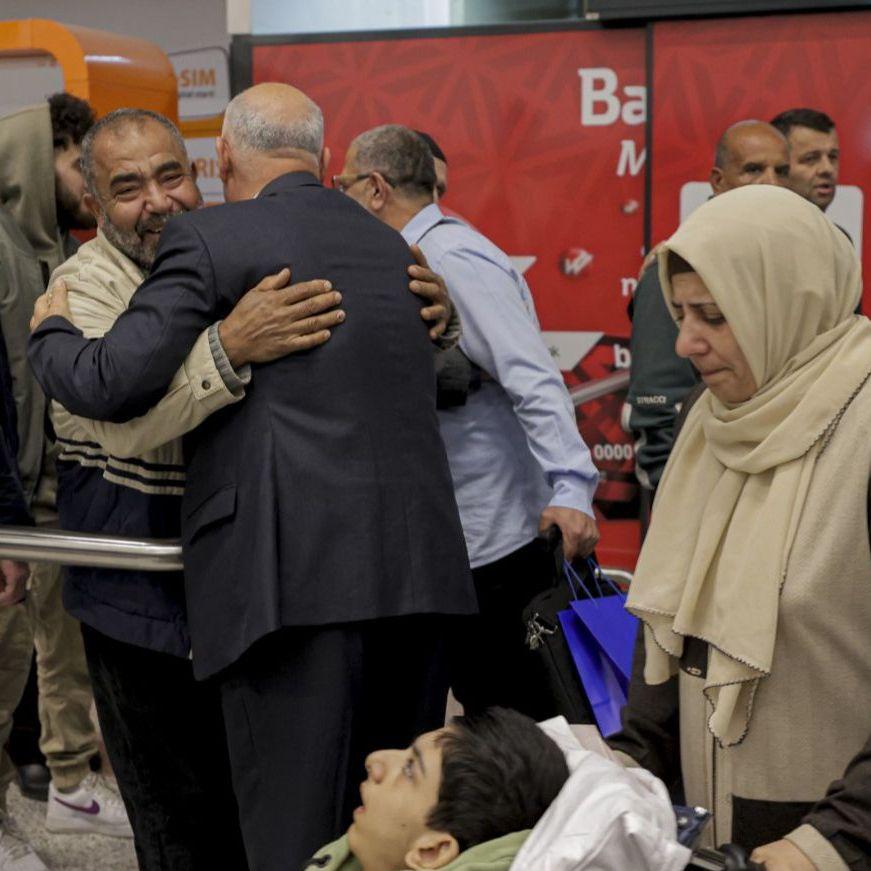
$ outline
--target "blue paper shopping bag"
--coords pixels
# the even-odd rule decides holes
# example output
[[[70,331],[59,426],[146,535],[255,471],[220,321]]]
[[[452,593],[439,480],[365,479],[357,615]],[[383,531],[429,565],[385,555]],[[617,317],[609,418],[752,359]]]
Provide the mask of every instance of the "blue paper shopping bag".
[[[582,682],[601,733],[606,736],[618,732],[621,726],[619,714],[626,701],[638,620],[624,609],[625,597],[601,572],[593,562],[591,568],[596,578],[603,578],[615,590],[615,595],[593,597],[585,587],[582,580],[568,563],[565,567],[566,576],[576,595],[569,608],[558,613],[565,638]],[[576,583],[586,595],[586,599],[579,597]]]

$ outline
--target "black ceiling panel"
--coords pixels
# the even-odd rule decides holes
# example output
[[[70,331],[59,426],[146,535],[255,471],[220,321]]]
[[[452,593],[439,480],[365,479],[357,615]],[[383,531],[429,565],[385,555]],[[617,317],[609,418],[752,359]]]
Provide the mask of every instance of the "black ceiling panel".
[[[754,14],[768,12],[841,10],[851,8],[871,8],[871,0],[785,0],[585,0],[585,10],[588,16],[596,16],[602,19],[634,18],[641,19],[676,17],[687,17],[728,14]]]

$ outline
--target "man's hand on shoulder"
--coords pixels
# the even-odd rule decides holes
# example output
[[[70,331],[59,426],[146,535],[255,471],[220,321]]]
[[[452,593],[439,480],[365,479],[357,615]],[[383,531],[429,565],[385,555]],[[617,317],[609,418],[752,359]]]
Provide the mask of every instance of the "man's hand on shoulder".
[[[315,280],[289,285],[292,270],[285,268],[278,273],[267,276],[243,296],[218,328],[218,334],[231,365],[236,368],[248,363],[266,363],[292,353],[311,349],[325,343],[330,337],[330,329],[345,321],[345,311],[336,308],[343,299],[327,280]]]
[[[563,543],[563,551],[566,559],[570,561],[578,557],[584,557],[591,554],[600,537],[596,521],[594,518],[581,511],[571,508],[550,506],[542,512],[539,528],[540,532],[545,532],[550,526],[555,525],[561,530]]]
[[[72,315],[69,307],[66,284],[63,279],[59,278],[49,286],[46,292],[37,298],[34,308],[34,312],[30,322],[30,329],[33,333],[42,323],[46,318],[57,315],[64,318],[72,323]]]
[[[434,341],[444,334],[451,318],[453,308],[444,279],[430,268],[423,252],[417,245],[410,245],[412,253],[417,263],[408,267],[408,274],[412,277],[409,286],[411,291],[421,297],[429,304],[421,310],[421,316],[428,325],[430,338]]]
[[[12,560],[0,560],[0,608],[17,604],[24,600],[26,592],[26,583],[30,573],[28,565],[23,562]]]

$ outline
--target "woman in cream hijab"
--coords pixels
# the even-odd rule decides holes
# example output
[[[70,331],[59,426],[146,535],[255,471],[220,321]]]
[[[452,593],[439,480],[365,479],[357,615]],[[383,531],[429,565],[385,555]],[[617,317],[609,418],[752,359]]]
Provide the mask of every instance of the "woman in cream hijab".
[[[861,295],[861,268],[850,242],[815,206],[783,188],[750,185],[713,198],[690,217],[659,252],[659,271],[667,303],[680,326],[676,352],[694,363],[707,387],[686,419],[659,488],[652,521],[628,598],[628,608],[644,622],[646,691],[678,687],[681,768],[687,801],[715,811],[713,839],[755,848],[771,869],[846,869],[850,853],[832,801],[816,806],[871,735],[871,557],[869,553],[868,490],[871,468],[871,323],[853,313]],[[861,759],[864,800],[848,795],[848,804],[871,804],[871,762]],[[631,698],[626,722],[635,715]]]

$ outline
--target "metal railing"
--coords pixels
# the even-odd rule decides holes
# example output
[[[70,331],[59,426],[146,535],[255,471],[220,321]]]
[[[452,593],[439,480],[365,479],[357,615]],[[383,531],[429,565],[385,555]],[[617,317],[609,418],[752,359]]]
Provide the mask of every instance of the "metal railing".
[[[626,570],[615,568],[611,568],[603,566],[601,569],[602,573],[621,585],[628,587],[631,583],[633,579],[633,573]]]
[[[150,571],[178,571],[182,570],[181,546],[178,540],[142,539],[74,532],[49,528],[0,526],[0,558],[78,566]]]
[[[0,526],[0,558],[78,566],[147,571],[181,571],[183,567],[179,540],[135,538],[76,532],[43,527]],[[622,370],[569,390],[574,405],[578,406],[629,386],[629,370]],[[605,569],[609,575],[624,583],[631,581],[631,574],[618,569]]]
[[[569,393],[575,407],[579,406],[608,394],[628,388],[630,377],[629,370],[621,370],[611,374],[576,387],[570,388]]]

